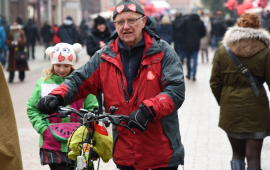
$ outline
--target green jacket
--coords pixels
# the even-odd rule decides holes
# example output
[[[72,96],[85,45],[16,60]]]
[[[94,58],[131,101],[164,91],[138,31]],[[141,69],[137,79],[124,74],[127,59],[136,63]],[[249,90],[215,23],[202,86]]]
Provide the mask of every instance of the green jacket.
[[[40,120],[47,115],[40,113],[37,107],[38,101],[44,96],[48,95],[52,90],[60,85],[65,79],[57,75],[53,75],[49,80],[45,81],[44,82],[44,78],[39,79],[27,103],[27,113],[30,120],[34,128],[40,135],[40,141],[39,146],[42,148],[56,151],[67,152],[67,146],[66,142],[59,142],[53,137],[49,128],[45,121]],[[94,95],[88,95],[86,99],[80,100],[73,103],[69,106],[77,109],[83,108],[89,111],[91,111],[94,107],[98,107],[98,103]],[[52,128],[56,126],[67,127],[72,125],[76,127],[80,125],[77,120],[73,118],[74,117],[78,118],[78,116],[73,113],[71,115],[73,117],[64,118],[50,118],[49,121]],[[76,123],[70,123],[74,121]],[[59,113],[54,113],[57,114]]]
[[[246,77],[241,73],[240,69],[236,66],[227,53],[223,45],[218,50],[216,54],[212,70],[212,74],[210,80],[210,85],[213,93],[220,107],[220,115],[219,126],[226,131],[235,132],[261,132],[270,130],[269,107],[269,101],[265,89],[262,87],[258,87],[259,94],[258,98],[255,96],[250,83]],[[245,67],[249,69],[252,74],[259,78],[262,82],[266,82],[269,87],[270,83],[270,51],[269,47],[270,41],[270,36],[265,30],[248,28],[232,27],[226,33],[222,43],[226,43],[239,59]]]

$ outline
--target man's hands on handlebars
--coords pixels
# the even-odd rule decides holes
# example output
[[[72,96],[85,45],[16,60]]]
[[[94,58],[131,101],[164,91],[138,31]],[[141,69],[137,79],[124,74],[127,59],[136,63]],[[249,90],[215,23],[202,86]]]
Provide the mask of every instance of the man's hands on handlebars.
[[[42,113],[51,115],[52,114],[55,112],[56,112],[57,107],[58,107],[59,105],[60,107],[63,102],[63,98],[59,96],[49,95],[42,97],[39,101],[37,105],[38,106],[38,110]]]
[[[127,125],[131,128],[135,128],[141,131],[145,131],[148,125],[149,121],[152,121],[153,123],[153,117],[151,113],[148,109],[144,104],[143,104],[139,106],[139,109],[138,109],[133,112],[129,114],[129,118],[127,122]]]

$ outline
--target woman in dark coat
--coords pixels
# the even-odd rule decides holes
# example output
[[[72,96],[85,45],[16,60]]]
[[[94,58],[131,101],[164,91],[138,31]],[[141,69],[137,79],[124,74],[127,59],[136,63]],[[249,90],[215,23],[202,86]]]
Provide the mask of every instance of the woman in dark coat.
[[[25,70],[29,70],[27,60],[16,60],[16,51],[19,50],[23,50],[25,49],[26,39],[24,32],[22,29],[21,25],[20,25],[15,22],[14,24],[10,26],[10,32],[6,40],[6,43],[9,49],[9,57],[7,71],[9,71],[10,72],[9,77],[9,83],[12,83],[14,78],[14,74],[16,70],[19,71],[19,78],[21,82],[24,81],[25,75]]]
[[[96,51],[97,51],[102,48],[108,43],[108,39],[111,33],[107,25],[106,24],[106,20],[102,17],[98,15],[98,17],[94,19],[94,26],[91,31],[91,33],[87,38],[86,46],[87,48],[87,52],[90,57],[94,55]],[[102,114],[103,110],[103,105],[102,92],[101,92],[96,96],[99,104],[99,113]],[[105,106],[105,102],[104,104],[104,108],[106,108]]]
[[[97,51],[103,47],[108,43],[108,39],[111,33],[107,25],[106,26],[106,21],[103,17],[99,16],[98,17],[94,19],[94,26],[91,30],[91,34],[87,37],[86,47],[87,45],[87,52],[89,56],[93,56],[95,53]]]
[[[212,91],[220,107],[220,116],[219,125],[227,134],[232,147],[233,153],[231,164],[232,170],[245,170],[245,157],[247,160],[247,170],[261,170],[260,159],[261,151],[264,138],[269,135],[270,128],[269,103],[266,92],[263,86],[256,85],[260,95],[256,97],[249,81],[242,73],[227,53],[223,45],[217,50],[217,51],[214,61],[210,83]],[[263,29],[260,29],[260,22],[258,17],[256,14],[248,13],[244,13],[237,23],[237,26],[229,28],[223,39],[223,43],[228,45],[231,50],[246,68],[263,83],[266,82],[269,87],[270,84],[270,51],[269,47],[270,43],[270,37],[267,31]]]
[[[160,24],[157,29],[157,32],[161,39],[165,40],[168,44],[171,44],[173,39],[174,32],[173,29],[169,16],[165,15],[164,15],[161,20]]]

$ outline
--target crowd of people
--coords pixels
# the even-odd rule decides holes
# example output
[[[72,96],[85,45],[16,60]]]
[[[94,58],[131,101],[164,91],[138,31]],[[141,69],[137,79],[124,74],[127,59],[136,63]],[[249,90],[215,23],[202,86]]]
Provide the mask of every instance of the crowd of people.
[[[245,13],[236,22],[224,16],[222,11],[218,11],[211,15],[195,8],[185,15],[177,13],[173,16],[164,15],[158,18],[146,16],[140,4],[134,0],[123,0],[117,4],[113,12],[114,32],[106,19],[98,15],[90,30],[84,19],[77,28],[71,16],[67,16],[61,26],[52,26],[46,21],[41,29],[40,34],[33,20],[29,19],[25,25],[20,17],[11,26],[5,26],[6,21],[4,17],[0,19],[3,23],[0,29],[0,33],[4,39],[0,39],[1,62],[4,67],[6,60],[1,56],[9,52],[8,65],[7,69],[10,73],[8,82],[12,83],[14,78],[14,71],[18,70],[20,82],[24,80],[25,76],[24,70],[29,70],[26,60],[16,60],[16,52],[26,47],[29,58],[35,59],[35,42],[43,40],[45,49],[44,59],[50,58],[52,66],[45,71],[45,77],[39,80],[27,104],[27,111],[30,121],[37,132],[41,135],[40,150],[40,158],[42,166],[48,164],[51,170],[58,169],[65,169],[67,163],[72,163],[66,157],[68,150],[65,142],[58,141],[52,134],[50,124],[62,124],[78,121],[74,120],[65,121],[52,118],[46,123],[40,119],[45,115],[59,114],[54,111],[59,106],[66,106],[84,108],[89,111],[98,106],[101,115],[104,107],[107,111],[110,106],[117,106],[119,114],[128,115],[129,119],[124,123],[137,133],[133,134],[121,126],[113,127],[113,156],[116,166],[121,170],[149,169],[158,170],[177,170],[179,165],[184,165],[184,149],[181,140],[177,110],[181,107],[185,99],[185,79],[196,81],[196,77],[199,53],[203,62],[209,62],[210,58],[208,49],[216,50],[209,84],[220,108],[220,116],[219,125],[226,133],[230,142],[233,153],[231,163],[231,170],[244,170],[247,162],[247,170],[261,170],[260,156],[264,138],[270,135],[269,101],[262,84],[266,82],[270,86],[269,54],[270,36],[266,28],[261,28],[261,22],[257,14]],[[73,67],[83,46],[86,46],[86,50],[90,60],[77,70]],[[187,65],[187,71],[184,76],[183,63]]]

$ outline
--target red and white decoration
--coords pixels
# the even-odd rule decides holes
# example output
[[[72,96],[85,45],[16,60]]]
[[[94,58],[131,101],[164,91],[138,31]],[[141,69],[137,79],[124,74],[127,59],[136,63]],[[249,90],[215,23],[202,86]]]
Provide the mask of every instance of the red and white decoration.
[[[258,7],[265,8],[267,5],[267,0],[244,0],[242,4],[238,4],[237,0],[227,0],[226,7],[230,10],[237,10],[237,12],[239,16],[243,14],[247,9],[258,8]]]

